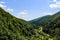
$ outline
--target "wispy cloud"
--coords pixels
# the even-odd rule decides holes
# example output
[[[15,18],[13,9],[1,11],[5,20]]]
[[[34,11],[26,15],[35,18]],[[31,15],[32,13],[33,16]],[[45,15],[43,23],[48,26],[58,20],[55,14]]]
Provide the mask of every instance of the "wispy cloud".
[[[6,11],[11,13],[12,11],[13,13],[13,9],[6,6],[8,5],[5,5],[5,2],[1,1],[0,3],[0,7],[4,8]]]
[[[23,10],[23,11],[18,12],[16,16],[19,18],[21,16],[22,17],[26,17],[24,16],[28,14],[28,11],[27,10]]]
[[[0,4],[5,4],[5,2],[1,1]]]
[[[53,0],[53,2],[56,2],[58,0]]]
[[[60,5],[60,1],[57,1],[56,4]]]
[[[28,11],[26,10],[22,10],[24,11],[20,11],[18,14],[24,15],[28,14]]]
[[[4,5],[6,3],[1,1],[0,3],[0,7],[4,8],[8,6]]]
[[[52,8],[60,8],[60,4],[50,4],[49,7]]]
[[[52,3],[48,6],[51,8],[60,8],[60,1],[56,0],[53,0],[54,3]]]
[[[19,12],[15,15],[17,18],[27,19],[28,10],[24,10]]]
[[[13,9],[9,8],[7,8],[8,13],[9,12],[13,12]]]
[[[42,16],[47,15],[53,15],[55,13],[49,12],[44,12]]]
[[[4,8],[8,6],[1,4],[0,3],[0,7]]]
[[[53,13],[51,12],[47,12],[48,15],[53,15]]]

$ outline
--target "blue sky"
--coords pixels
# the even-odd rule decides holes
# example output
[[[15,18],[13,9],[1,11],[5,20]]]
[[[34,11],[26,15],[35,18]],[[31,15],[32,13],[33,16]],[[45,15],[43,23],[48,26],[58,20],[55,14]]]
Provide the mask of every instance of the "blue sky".
[[[60,0],[0,0],[0,7],[1,7],[12,14],[13,15],[19,18],[26,20],[30,20],[40,17],[47,15],[51,15],[59,11],[60,11]]]

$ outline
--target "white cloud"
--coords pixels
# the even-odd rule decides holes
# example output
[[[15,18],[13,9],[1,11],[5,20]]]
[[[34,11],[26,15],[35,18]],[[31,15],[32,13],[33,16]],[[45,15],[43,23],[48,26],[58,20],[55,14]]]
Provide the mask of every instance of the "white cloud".
[[[21,18],[26,20],[27,18],[28,11],[26,10],[24,10],[19,12],[15,15],[17,18]]]
[[[24,15],[29,13],[28,12],[27,10],[26,10],[22,10],[24,11],[20,11],[18,14]]]
[[[50,12],[46,13],[49,15],[53,15],[54,14]]]
[[[8,7],[5,5],[4,6],[5,2],[1,1],[0,3],[0,7],[4,8]]]
[[[1,1],[0,4],[5,4],[5,2]]]
[[[47,15],[53,15],[53,13],[49,12],[45,12],[45,14],[44,12],[42,16]]]
[[[12,9],[6,6],[8,5],[5,5],[5,2],[1,1],[0,3],[0,7],[1,7],[6,10],[6,11],[11,13],[12,11],[13,13],[13,9]]]
[[[53,0],[53,2],[56,2],[58,0]]]
[[[57,1],[56,4],[60,5],[60,1]]]
[[[56,0],[52,0],[55,2],[51,4],[48,6],[51,8],[60,8],[60,1]]]
[[[50,4],[49,7],[52,8],[60,8],[60,4]]]
[[[1,4],[0,3],[0,7],[4,8],[8,6]]]
[[[13,12],[13,9],[9,8],[7,8],[8,13],[9,12]]]
[[[60,0],[53,0],[53,2],[57,2],[60,1]]]

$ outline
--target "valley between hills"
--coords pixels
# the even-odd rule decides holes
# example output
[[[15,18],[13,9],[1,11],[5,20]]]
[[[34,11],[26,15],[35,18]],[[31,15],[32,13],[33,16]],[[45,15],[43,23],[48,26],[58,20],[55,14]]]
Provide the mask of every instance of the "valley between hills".
[[[0,40],[60,40],[60,12],[58,12],[53,15],[47,15],[39,18],[33,19],[35,20],[26,21],[22,19],[17,18],[9,13],[9,12],[6,11],[0,7]]]

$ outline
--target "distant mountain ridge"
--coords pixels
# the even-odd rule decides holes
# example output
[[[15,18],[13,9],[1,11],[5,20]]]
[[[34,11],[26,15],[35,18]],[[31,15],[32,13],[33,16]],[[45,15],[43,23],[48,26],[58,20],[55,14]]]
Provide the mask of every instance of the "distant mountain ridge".
[[[33,21],[30,21],[30,23],[34,24],[34,25],[41,26],[43,27],[43,30],[44,32],[50,34],[53,37],[59,38],[57,40],[60,40],[60,11],[53,15],[51,15],[50,17],[48,16],[46,18],[42,17],[43,19],[40,18],[40,19],[34,21],[34,20]],[[46,19],[47,18],[47,19]]]
[[[44,25],[42,24],[45,23],[47,19],[48,19],[52,16],[51,15],[47,15],[39,18],[33,19],[35,20],[30,20],[29,22],[38,26]],[[44,21],[45,21],[45,22],[44,23]]]

